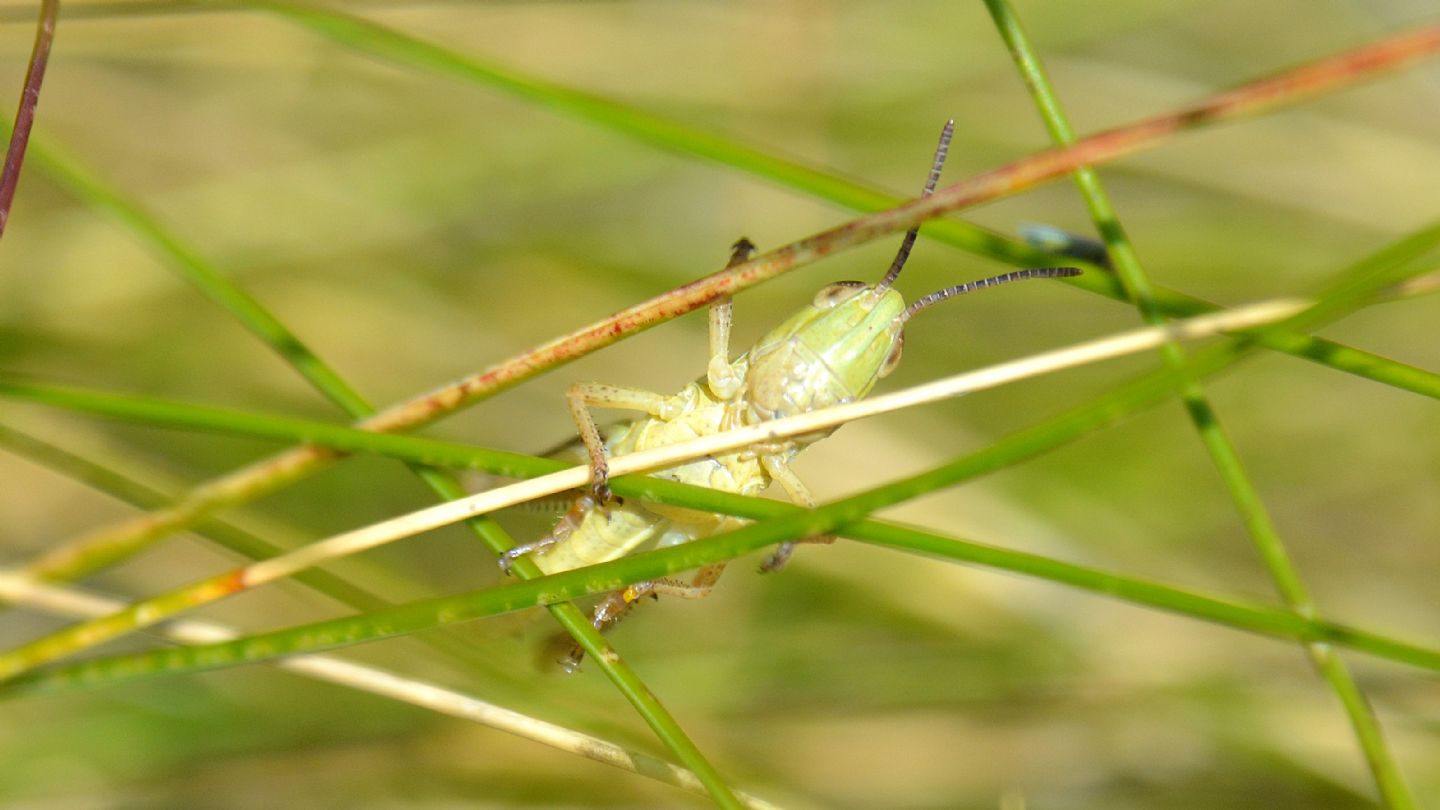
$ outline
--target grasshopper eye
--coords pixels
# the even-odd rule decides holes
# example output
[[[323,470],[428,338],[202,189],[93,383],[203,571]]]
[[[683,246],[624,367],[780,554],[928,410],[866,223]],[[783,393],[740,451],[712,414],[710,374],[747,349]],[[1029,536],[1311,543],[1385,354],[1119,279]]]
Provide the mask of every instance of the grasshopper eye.
[[[812,304],[818,309],[831,309],[865,289],[869,285],[859,281],[842,281],[828,285],[820,290],[814,298]]]
[[[904,336],[903,331],[897,338],[893,347],[890,353],[879,370],[878,377],[883,378],[889,375],[898,365],[901,359],[904,342]]]

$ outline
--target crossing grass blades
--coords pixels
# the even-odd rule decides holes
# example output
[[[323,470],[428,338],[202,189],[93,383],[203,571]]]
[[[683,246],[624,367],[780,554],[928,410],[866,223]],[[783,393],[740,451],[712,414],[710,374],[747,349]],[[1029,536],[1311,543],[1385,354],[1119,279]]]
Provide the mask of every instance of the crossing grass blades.
[[[719,299],[709,309],[709,358],[705,374],[674,395],[602,383],[578,382],[567,391],[568,404],[591,462],[591,487],[575,499],[547,536],[511,549],[499,561],[505,571],[516,558],[529,555],[547,575],[612,560],[653,542],[658,548],[681,544],[736,528],[739,518],[659,504],[642,504],[615,497],[609,490],[607,457],[660,447],[737,427],[751,426],[861,399],[898,365],[903,349],[905,324],[916,314],[942,301],[976,290],[1025,279],[1077,276],[1081,270],[1070,267],[1027,268],[942,289],[907,304],[894,286],[916,241],[918,227],[908,231],[891,266],[877,284],[846,280],[822,287],[811,303],[760,339],[750,350],[730,360],[731,299]],[[824,432],[753,446],[742,451],[703,458],[656,474],[670,480],[753,497],[776,482],[794,504],[813,508],[816,499],[790,466],[800,450],[830,433]],[[605,596],[591,614],[592,624],[603,632],[621,619],[644,597],[666,595],[690,599],[707,597],[726,565],[719,563],[700,568],[689,580],[662,578],[637,583]],[[590,411],[594,407],[633,410],[646,414],[603,439]],[[922,196],[930,196],[938,182],[954,130],[953,119],[944,125]],[[781,569],[794,551],[795,543],[785,542],[760,567],[764,573]],[[743,237],[733,246],[730,267],[748,260],[756,248]],[[577,645],[559,661],[568,672],[578,668],[584,652]],[[831,537],[808,538],[810,542],[829,542]]]

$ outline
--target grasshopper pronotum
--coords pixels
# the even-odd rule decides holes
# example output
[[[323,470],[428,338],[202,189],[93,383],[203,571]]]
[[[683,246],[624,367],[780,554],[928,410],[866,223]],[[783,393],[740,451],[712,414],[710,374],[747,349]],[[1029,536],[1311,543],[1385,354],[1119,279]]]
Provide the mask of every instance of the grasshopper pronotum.
[[[907,304],[892,286],[907,260],[919,228],[909,230],[888,272],[877,285],[847,280],[822,287],[810,304],[763,337],[747,353],[729,359],[730,299],[714,302],[709,311],[709,361],[706,374],[673,395],[599,383],[577,383],[567,393],[570,408],[591,461],[592,489],[578,497],[546,537],[511,549],[501,560],[502,569],[518,556],[531,555],[543,572],[552,573],[615,559],[651,541],[663,547],[712,535],[740,524],[737,518],[658,504],[623,502],[609,494],[607,455],[629,453],[852,401],[864,396],[899,363],[907,319],[931,305],[966,292],[1022,279],[1073,276],[1081,271],[1065,267],[1021,270],[943,289]],[[799,450],[829,433],[806,436],[687,463],[656,474],[680,482],[755,496],[775,481],[797,505],[814,506],[813,496],[789,466]],[[601,630],[619,620],[642,596],[665,594],[696,599],[708,594],[725,565],[702,567],[689,582],[667,578],[638,583],[606,597],[595,609],[592,622]],[[590,414],[591,406],[635,410],[646,414],[605,441]],[[922,197],[934,192],[954,128],[952,120],[943,129]],[[780,569],[793,551],[794,543],[783,543],[762,567],[763,572]],[[733,248],[731,265],[746,261],[756,248],[743,237]],[[578,664],[579,650],[572,653],[568,665]]]

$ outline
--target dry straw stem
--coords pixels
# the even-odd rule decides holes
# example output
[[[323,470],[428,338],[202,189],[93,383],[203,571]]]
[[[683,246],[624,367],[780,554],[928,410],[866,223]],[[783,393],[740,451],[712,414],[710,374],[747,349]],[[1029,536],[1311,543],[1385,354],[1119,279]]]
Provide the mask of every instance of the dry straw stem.
[[[817,433],[857,420],[974,392],[1077,366],[1156,348],[1168,341],[1195,339],[1280,321],[1307,308],[1309,301],[1282,299],[1180,321],[1159,328],[1141,328],[965,373],[882,396],[706,436],[681,443],[614,457],[608,462],[611,476],[655,471],[693,459],[793,437]],[[285,555],[245,567],[240,578],[246,588],[283,578],[322,563],[465,519],[585,486],[590,481],[589,467],[582,465],[420,510],[315,543]]]
[[[13,677],[33,668],[242,591],[299,573],[315,566],[475,516],[584,486],[591,476],[586,465],[576,467],[436,505],[322,540],[286,554],[229,571],[131,605],[117,612],[73,626],[0,654],[0,679]],[[1311,302],[1294,299],[1278,299],[1154,327],[1141,328],[957,375],[883,396],[613,458],[609,465],[612,476],[650,471],[690,460],[790,437],[818,433],[854,420],[989,388],[1088,363],[1153,349],[1170,341],[1201,338],[1278,322],[1305,309]]]
[[[402,431],[425,425],[462,407],[647,328],[834,253],[887,234],[901,232],[925,220],[1022,191],[1086,165],[1096,165],[1159,143],[1182,131],[1243,117],[1339,88],[1440,52],[1440,24],[1413,29],[1215,96],[1195,105],[1096,134],[1067,147],[1042,152],[945,188],[931,196],[842,225],[667,292],[462,379],[395,406],[357,424],[374,431]],[[100,529],[63,544],[26,567],[28,573],[44,579],[74,578],[114,562],[218,508],[255,499],[300,479],[341,454],[308,445],[281,453],[194,488],[184,499],[168,507]]]
[[[326,655],[304,655],[276,662],[275,666],[311,678],[373,694],[479,724],[702,794],[705,788],[691,771],[647,754],[623,748],[615,743],[507,709],[467,694],[377,668]],[[82,619],[105,616],[127,608],[126,603],[116,599],[36,581],[16,572],[0,570],[0,599],[54,615]],[[218,643],[241,638],[240,632],[215,622],[187,620],[165,624],[157,633],[170,641],[188,645]],[[769,810],[777,806],[762,799],[737,792],[744,805],[759,810]]]
[[[59,0],[43,0],[34,43],[12,132],[0,177],[0,235],[3,235],[9,217],[38,103],[40,91],[54,36],[59,7]]]

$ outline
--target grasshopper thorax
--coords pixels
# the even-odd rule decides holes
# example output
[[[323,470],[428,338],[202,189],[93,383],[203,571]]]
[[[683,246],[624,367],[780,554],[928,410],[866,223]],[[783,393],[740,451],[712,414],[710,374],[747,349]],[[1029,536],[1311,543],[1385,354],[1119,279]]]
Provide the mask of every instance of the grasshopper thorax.
[[[807,306],[760,340],[750,352],[747,380],[750,420],[757,421],[779,418],[847,402],[865,396],[898,361],[902,342],[905,303],[899,293],[890,288],[854,282],[841,282],[824,287]]]

